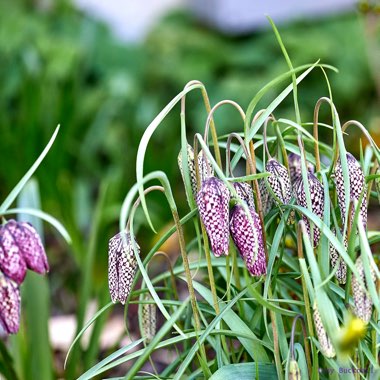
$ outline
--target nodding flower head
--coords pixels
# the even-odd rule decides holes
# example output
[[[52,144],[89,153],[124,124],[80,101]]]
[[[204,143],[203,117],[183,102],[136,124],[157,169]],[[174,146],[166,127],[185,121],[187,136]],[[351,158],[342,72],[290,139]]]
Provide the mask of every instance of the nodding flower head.
[[[140,253],[139,247],[136,243],[137,251],[135,253],[130,234],[126,232],[120,232],[109,240],[109,249],[108,253],[109,257],[108,268],[108,277],[109,289],[112,301],[115,303],[119,301],[124,304],[131,290],[132,283],[136,272],[137,266],[136,254]]]
[[[266,178],[267,182],[277,199],[283,204],[288,204],[291,198],[292,194],[290,179],[288,171],[285,166],[284,166],[274,159],[271,159],[267,161],[265,169],[268,172],[272,174]]]
[[[290,153],[288,156],[288,160],[290,176],[291,183],[294,185],[297,180],[302,176],[301,160],[301,156],[295,153]],[[307,167],[307,171],[311,173],[314,173],[314,167],[310,162],[306,162]]]
[[[246,203],[248,207],[255,209],[255,205],[254,200],[252,188],[248,183],[242,182],[234,182],[233,185],[236,191],[238,198],[245,202]]]
[[[21,305],[20,292],[18,284],[13,281],[9,278],[0,273],[0,323],[3,328],[7,334],[13,334],[17,333],[19,329],[20,319],[20,311]]]
[[[259,189],[262,207],[262,210],[265,216],[269,211],[270,211],[273,205],[274,201],[267,187],[264,179],[259,180]]]
[[[249,209],[253,224],[251,223],[247,214],[243,207],[237,204],[231,211],[230,224],[231,235],[236,246],[241,256],[245,261],[248,271],[254,276],[259,276],[266,273],[266,259],[264,246],[263,233],[260,218],[253,208],[249,208]]]
[[[200,184],[206,179],[211,176],[213,176],[214,172],[213,168],[211,164],[205,156],[202,149],[198,154],[198,164],[200,179]],[[194,197],[197,193],[197,183],[195,163],[194,155],[194,151],[190,144],[187,144],[188,166],[190,177],[192,191]],[[182,159],[182,153],[180,150],[178,157],[178,165],[183,179],[184,181],[184,175]]]
[[[366,186],[364,174],[359,163],[351,153],[347,153],[348,174],[349,174],[350,201],[353,200],[359,201],[360,196],[363,192],[363,196],[360,205],[360,214],[364,228],[366,228],[367,222],[367,186]],[[345,200],[345,194],[343,172],[340,157],[335,168],[334,174],[339,207],[341,211],[342,224],[345,224],[346,207]],[[351,216],[351,220],[353,220],[355,210],[353,206]]]
[[[313,314],[314,318],[314,322],[318,338],[320,345],[321,352],[325,357],[329,358],[333,358],[335,355],[335,350],[331,342],[323,325],[321,317],[316,302],[314,302],[313,308],[314,312]]]
[[[370,319],[371,319],[373,302],[371,297],[368,293],[368,285],[364,269],[363,262],[360,256],[356,261],[355,265],[358,272],[361,280],[366,288],[364,290],[355,275],[352,276],[351,285],[353,294],[354,302],[354,312],[356,316],[366,323],[369,323]],[[370,270],[372,281],[376,282],[376,274],[371,265]]]
[[[312,173],[308,173],[308,186],[311,200],[311,204],[312,212],[320,218],[323,219],[324,205],[324,190],[322,185],[318,179]],[[294,190],[296,198],[297,204],[303,207],[307,208],[307,200],[305,190],[305,188],[302,177],[300,177],[294,186]],[[320,238],[320,231],[318,227],[314,226],[313,228],[314,244],[314,248],[318,245]],[[305,215],[302,215],[307,231],[310,237],[310,223],[308,219]]]
[[[0,269],[5,275],[20,285],[25,277],[27,268],[44,275],[49,269],[48,263],[45,251],[40,238],[37,232],[31,224],[24,222],[18,222],[14,220],[10,220],[0,227]]]
[[[340,255],[336,250],[334,246],[330,243],[330,256],[331,268],[333,269],[337,266],[339,267],[335,273],[335,277],[337,278],[339,284],[346,284],[347,267],[346,263],[344,261],[340,256]],[[347,236],[346,235],[344,239],[344,245],[347,252],[348,246]],[[335,234],[335,230],[333,228],[332,232]]]
[[[228,255],[229,235],[229,210],[230,192],[223,182],[215,177],[211,177],[203,181],[201,188],[197,195],[196,201],[198,206],[200,216],[210,240],[212,250],[215,256]]]
[[[142,336],[145,337],[145,342],[150,343],[153,339],[156,334],[156,320],[157,308],[153,299],[150,295],[145,297],[145,301],[150,301],[150,303],[143,304],[142,309]]]

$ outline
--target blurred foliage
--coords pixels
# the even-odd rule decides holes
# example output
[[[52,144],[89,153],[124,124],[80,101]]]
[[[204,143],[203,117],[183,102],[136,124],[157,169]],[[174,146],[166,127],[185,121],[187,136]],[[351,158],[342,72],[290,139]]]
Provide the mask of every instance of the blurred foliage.
[[[269,30],[238,38],[225,37],[199,24],[186,14],[178,13],[168,16],[154,28],[144,44],[127,46],[115,40],[105,26],[76,10],[66,0],[48,3],[19,0],[10,2],[0,2],[0,135],[0,145],[3,161],[0,177],[0,196],[4,198],[42,150],[57,124],[61,124],[61,131],[48,157],[37,173],[42,195],[42,208],[62,221],[70,232],[73,242],[69,257],[66,248],[48,241],[52,268],[50,278],[54,311],[73,311],[94,296],[104,300],[107,277],[107,240],[114,233],[122,199],[135,179],[135,159],[138,143],[145,128],[169,100],[178,93],[189,80],[198,79],[205,83],[213,104],[227,97],[247,106],[252,97],[262,86],[287,69],[273,33]],[[329,19],[300,22],[282,26],[281,33],[294,65],[314,62],[318,59],[338,67],[340,74],[330,74],[335,103],[343,120],[355,118],[365,123],[373,122],[378,102],[368,62],[364,29],[357,15],[349,14]],[[179,178],[177,155],[180,148],[178,117],[173,112],[165,121],[155,137],[154,153],[146,155],[146,172],[159,168],[166,171],[169,178]],[[313,73],[301,86],[299,96],[304,121],[311,121],[315,100],[328,93],[320,73]],[[187,103],[187,123],[194,132],[203,130],[207,114],[198,101],[200,94],[190,94]],[[170,214],[161,197],[153,195],[148,200],[155,225],[166,229]],[[215,115],[219,133],[240,129],[241,121],[236,113],[223,109]],[[98,227],[93,225],[100,184],[106,188]],[[281,116],[293,117],[292,98],[281,104]],[[78,292],[85,272],[90,280],[83,291]],[[90,239],[95,257],[88,260]],[[176,197],[185,200],[185,194],[178,187]],[[263,104],[276,95],[273,91],[263,99]],[[141,241],[142,249],[151,245],[151,240]],[[97,353],[88,354],[87,366]]]

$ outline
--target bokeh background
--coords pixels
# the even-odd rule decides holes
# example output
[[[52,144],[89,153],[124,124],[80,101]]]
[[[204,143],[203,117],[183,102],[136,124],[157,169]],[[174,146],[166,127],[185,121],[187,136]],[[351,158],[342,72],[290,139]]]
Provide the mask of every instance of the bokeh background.
[[[339,74],[329,72],[334,101],[342,120],[357,119],[367,127],[378,142],[380,138],[380,55],[379,4],[341,0],[313,2],[296,1],[286,2],[270,0],[264,7],[249,1],[215,0],[146,0],[142,2],[79,0],[72,2],[64,0],[1,0],[0,6],[0,148],[1,155],[0,196],[5,197],[42,151],[57,124],[61,125],[60,135],[36,175],[41,193],[42,209],[59,219],[69,231],[73,241],[69,247],[48,224],[44,226],[51,271],[47,279],[48,293],[39,295],[49,315],[44,336],[32,341],[27,337],[33,327],[26,322],[19,336],[10,341],[20,378],[28,379],[64,377],[63,358],[75,333],[94,312],[109,301],[107,285],[107,241],[117,230],[120,207],[124,197],[135,180],[135,157],[139,141],[146,127],[167,103],[193,78],[206,84],[212,104],[225,98],[237,101],[244,109],[259,89],[288,68],[265,14],[269,14],[277,24],[294,66],[320,60],[339,69]],[[69,363],[67,378],[73,378],[127,339],[124,334],[123,309],[116,307],[105,314],[85,338]],[[146,157],[145,170],[162,169],[169,175],[181,214],[187,207],[177,164],[177,155],[180,148],[179,107],[176,107],[158,130]],[[304,121],[311,121],[315,101],[328,93],[322,73],[315,71],[303,82],[299,91],[301,113]],[[189,94],[186,118],[190,133],[203,130],[207,116],[199,94]],[[33,347],[49,344],[42,337],[50,340],[45,377],[37,377],[27,369]],[[159,229],[158,237],[170,224],[170,212],[160,196],[149,195],[149,203],[154,223]],[[242,125],[236,113],[228,109],[217,111],[216,120],[218,132],[241,131]],[[149,232],[145,220],[140,213],[137,220],[142,252],[158,238]],[[278,109],[276,117],[294,118],[292,99],[288,98]],[[348,149],[357,154],[359,146],[357,138],[347,138]],[[175,239],[164,248],[169,254],[178,255]],[[32,302],[24,299],[25,313],[34,312]],[[274,90],[261,103],[262,107],[277,94]],[[322,121],[328,121],[328,108],[322,112]],[[323,139],[330,142],[331,136],[327,135]]]

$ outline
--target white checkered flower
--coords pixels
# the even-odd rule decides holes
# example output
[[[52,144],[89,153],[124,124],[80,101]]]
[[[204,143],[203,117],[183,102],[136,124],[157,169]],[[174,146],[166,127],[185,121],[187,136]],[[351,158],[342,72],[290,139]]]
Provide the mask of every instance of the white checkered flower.
[[[142,307],[142,335],[145,339],[145,343],[150,343],[153,339],[156,334],[156,322],[157,306],[150,295],[145,297],[145,301],[149,301],[151,303],[144,303]]]
[[[340,255],[332,244],[330,242],[330,249],[329,247],[330,254],[330,258],[331,268],[334,269],[337,265],[339,269],[335,272],[335,276],[337,279],[339,284],[346,284],[347,266],[345,262],[340,256]],[[347,236],[346,235],[344,239],[344,245],[347,252],[348,246]],[[335,228],[331,231],[335,234]]]
[[[108,281],[111,298],[114,303],[119,302],[124,305],[127,298],[131,290],[132,283],[136,272],[137,266],[136,254],[132,242],[130,234],[126,232],[120,232],[109,240],[109,249],[108,253],[109,257],[108,276]],[[141,251],[136,243],[137,249],[137,255]],[[125,240],[123,240],[123,234]]]
[[[229,209],[230,193],[224,182],[214,176],[203,181],[201,188],[197,195],[196,200],[198,207],[200,217],[204,225],[210,241],[212,251],[216,257],[223,255],[228,255],[229,235]]]
[[[248,207],[255,209],[255,205],[254,200],[252,187],[247,183],[243,182],[234,182],[232,185],[236,191],[238,198],[246,203]]]
[[[301,176],[302,178],[302,175],[301,156],[295,153],[290,153],[288,156],[288,161],[290,176],[291,183],[294,185]],[[307,170],[308,172],[313,173],[314,173],[314,167],[310,162],[306,162]]]
[[[327,333],[323,325],[322,321],[316,302],[314,302],[313,309],[314,313],[313,311],[314,322],[317,334],[321,352],[325,357],[330,358],[332,358],[336,355],[335,350]]]
[[[198,163],[200,179],[200,184],[206,179],[214,175],[214,170],[211,164],[205,156],[202,149],[198,154]],[[193,195],[197,194],[197,180],[196,175],[194,155],[194,151],[190,144],[187,144],[188,166],[190,177],[191,186]],[[178,157],[178,164],[181,174],[182,178],[184,182],[184,174],[182,160],[182,151],[180,151]]]
[[[350,195],[350,201],[354,200],[359,201],[360,195],[364,192],[360,206],[360,214],[364,228],[366,228],[367,222],[367,188],[364,175],[359,163],[351,153],[347,153],[347,159],[349,179]],[[335,168],[334,175],[339,207],[341,212],[342,224],[344,224],[346,212],[344,183],[343,174],[341,163],[341,160],[339,159]],[[353,220],[355,211],[353,206],[351,216],[351,220]]]
[[[324,191],[323,187],[321,183],[314,174],[308,173],[307,177],[308,179],[308,185],[311,201],[311,206],[313,214],[317,216],[322,219],[324,210]],[[302,177],[300,177],[294,186],[294,190],[297,204],[303,207],[307,208],[307,200],[305,190],[305,188]],[[319,228],[314,225],[313,228],[313,232],[314,240],[313,238],[314,248],[318,245],[320,238],[320,232]],[[308,219],[305,215],[302,215],[307,231],[310,237],[310,223]]]
[[[231,212],[230,223],[231,236],[241,256],[244,260],[250,274],[254,276],[259,276],[266,273],[266,260],[263,237],[263,233],[260,218],[253,208],[249,208],[253,224],[252,225],[246,212],[241,205],[235,205]]]
[[[371,319],[373,302],[371,297],[368,293],[368,287],[364,269],[362,260],[359,256],[355,263],[356,268],[359,274],[361,280],[365,286],[366,289],[363,289],[355,275],[352,276],[351,285],[353,294],[354,302],[354,311],[355,315],[366,323],[369,323],[370,319]],[[371,265],[370,270],[372,281],[376,282],[376,274]]]

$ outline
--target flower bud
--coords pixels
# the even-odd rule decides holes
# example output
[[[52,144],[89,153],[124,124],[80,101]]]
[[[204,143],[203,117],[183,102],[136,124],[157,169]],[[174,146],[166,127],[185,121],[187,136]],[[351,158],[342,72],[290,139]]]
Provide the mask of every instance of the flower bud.
[[[137,266],[136,254],[139,254],[140,250],[137,244],[137,252],[135,253],[130,234],[126,232],[120,232],[109,240],[109,252],[108,281],[111,298],[113,303],[120,302],[124,305],[127,298],[131,290],[132,283],[136,272]],[[123,235],[125,240],[123,242]]]
[[[156,333],[156,314],[157,308],[151,296],[148,296],[144,298],[147,301],[152,301],[152,303],[147,304],[143,304],[142,309],[142,336],[146,338],[145,341],[146,343],[150,343],[153,339]]]
[[[0,323],[3,328],[7,334],[13,334],[17,333],[19,329],[20,319],[20,312],[21,304],[20,293],[18,284],[13,281],[0,272]]]
[[[318,179],[312,173],[308,173],[307,177],[308,179],[308,186],[310,194],[312,212],[320,218],[323,219],[324,205],[324,190],[322,185]],[[307,208],[307,200],[305,191],[305,187],[301,176],[295,184],[294,188],[297,204],[303,207]],[[318,244],[320,239],[320,232],[319,228],[314,225],[313,230],[314,241],[313,242],[315,248]],[[310,223],[308,219],[305,215],[302,215],[307,231],[310,237]]]
[[[248,270],[253,276],[259,276],[266,273],[266,261],[263,237],[263,233],[260,218],[254,209],[250,208],[250,212],[253,224],[251,224],[248,216],[243,207],[239,205],[235,205],[231,212],[230,225],[231,235],[238,250],[245,262]]]
[[[364,175],[359,163],[352,154],[348,153],[347,152],[348,175],[349,173],[350,201],[355,200],[359,201],[360,195],[364,192],[360,206],[360,214],[364,228],[366,228],[367,222],[367,188]],[[339,159],[335,168],[334,175],[339,207],[341,211],[342,223],[343,225],[345,222],[345,215],[346,211],[343,172],[340,159]],[[355,212],[355,208],[353,206],[351,214],[351,220],[353,220]]]
[[[371,318],[373,301],[371,297],[368,293],[367,284],[362,258],[358,257],[355,264],[357,270],[362,281],[366,288],[367,289],[363,289],[355,275],[352,276],[351,285],[353,294],[354,304],[354,311],[355,315],[366,323],[370,323],[369,322]],[[376,281],[376,274],[371,265],[370,269],[371,277],[374,282]]]
[[[288,160],[290,176],[291,183],[294,185],[301,176],[302,178],[302,175],[301,156],[297,154],[291,152],[288,156]],[[310,162],[306,162],[307,167],[307,171],[311,173],[314,173],[314,167]]]
[[[200,183],[214,174],[214,170],[211,164],[205,156],[204,158],[204,153],[202,149],[198,154],[198,163],[200,179]],[[197,192],[197,182],[195,164],[194,155],[194,151],[190,144],[187,144],[188,166],[192,191],[194,197]],[[178,157],[178,165],[184,182],[185,182],[184,178],[184,174],[182,160],[182,151],[180,151]]]
[[[288,372],[288,380],[301,380],[301,372],[297,362],[295,359],[291,359],[289,363]]]
[[[319,313],[316,302],[314,302],[314,307],[313,305],[314,314],[313,312],[315,326],[318,338],[318,340],[320,344],[321,353],[328,358],[333,358],[335,355],[335,350],[329,338],[323,325],[322,320]]]
[[[344,261],[336,250],[334,246],[330,243],[330,258],[331,268],[334,269],[338,264],[338,268],[335,273],[335,277],[337,278],[339,284],[346,284],[347,267],[346,263]],[[347,236],[346,235],[344,239],[344,245],[347,252],[348,246]],[[335,230],[333,228],[332,232],[335,234]]]
[[[238,198],[245,202],[246,202],[247,206],[251,208],[255,209],[255,205],[254,200],[252,187],[247,183],[243,182],[234,182],[233,185],[236,191]]]
[[[216,257],[223,255],[228,255],[229,235],[229,210],[230,192],[223,182],[215,177],[211,177],[202,182],[202,186],[197,195],[196,201],[198,206],[200,217],[204,225],[210,241],[212,251]]]

